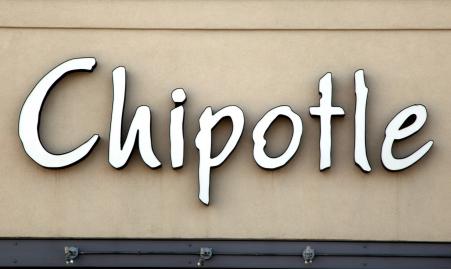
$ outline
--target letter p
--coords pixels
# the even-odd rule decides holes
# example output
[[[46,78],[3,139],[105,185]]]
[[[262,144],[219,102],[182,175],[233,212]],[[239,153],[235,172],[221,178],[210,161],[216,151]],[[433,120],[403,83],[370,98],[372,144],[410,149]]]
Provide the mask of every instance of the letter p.
[[[199,151],[199,198],[204,204],[209,205],[209,196],[210,174],[211,168],[216,167],[221,165],[231,153],[237,144],[243,131],[244,125],[244,115],[241,109],[236,106],[228,106],[223,108],[213,115],[211,107],[207,107],[202,114],[199,120],[200,128],[195,140],[195,144]],[[223,117],[230,117],[232,121],[232,132],[226,144],[221,152],[214,158],[211,157],[211,140],[212,130]]]

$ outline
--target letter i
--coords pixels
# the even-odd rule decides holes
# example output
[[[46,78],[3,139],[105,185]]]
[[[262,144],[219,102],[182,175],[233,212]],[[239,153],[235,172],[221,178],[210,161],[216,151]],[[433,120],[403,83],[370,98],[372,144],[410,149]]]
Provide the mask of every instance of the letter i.
[[[183,105],[186,100],[186,95],[184,89],[178,88],[173,90],[171,97],[175,104],[175,109],[171,110],[170,119],[170,135],[171,157],[171,164],[174,169],[179,168],[183,166],[184,154],[184,133],[183,135],[184,109]]]

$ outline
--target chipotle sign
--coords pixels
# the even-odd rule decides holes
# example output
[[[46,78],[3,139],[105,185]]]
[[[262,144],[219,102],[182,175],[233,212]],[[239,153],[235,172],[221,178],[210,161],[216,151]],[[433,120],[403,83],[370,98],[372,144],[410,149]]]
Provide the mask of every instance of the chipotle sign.
[[[40,114],[46,98],[55,84],[64,77],[72,72],[86,71],[91,73],[96,65],[96,58],[78,58],[69,60],[57,66],[49,72],[38,82],[24,102],[19,119],[19,136],[26,154],[38,164],[46,168],[61,168],[73,165],[81,161],[93,150],[101,137],[96,133],[69,152],[62,154],[54,154],[47,151],[40,141],[39,128]],[[230,105],[217,109],[207,106],[199,118],[200,129],[195,139],[195,144],[199,152],[198,169],[199,191],[198,196],[202,203],[209,205],[210,170],[223,164],[237,146],[243,132],[245,121],[245,114],[238,106]],[[126,67],[117,67],[112,71],[113,85],[113,94],[108,157],[110,165],[114,168],[119,169],[125,167],[136,143],[143,161],[151,168],[158,168],[162,165],[152,148],[151,111],[149,106],[143,105],[137,108],[126,137],[121,137],[124,103],[126,92]],[[253,128],[252,137],[254,143],[253,156],[257,165],[264,169],[279,169],[288,163],[297,152],[302,138],[303,128],[302,119],[289,106],[280,105],[266,111]],[[427,154],[433,144],[432,140],[426,142],[419,149],[413,149],[413,154],[399,159],[392,154],[392,147],[396,141],[405,139],[419,131],[427,120],[427,108],[420,104],[414,104],[403,109],[387,123],[384,140],[381,146],[381,160],[385,168],[391,171],[399,171],[407,168],[414,164]],[[333,117],[346,115],[341,107],[332,105],[332,73],[327,73],[319,79],[320,104],[309,108],[310,116],[319,118],[320,126],[320,172],[331,167],[331,121]],[[371,173],[371,165],[367,159],[366,142],[366,108],[368,89],[365,84],[364,71],[359,70],[354,73],[355,85],[355,106],[354,125],[355,129],[354,144],[354,159],[357,166],[364,172]],[[181,87],[173,90],[171,96],[175,106],[170,113],[170,147],[171,165],[173,169],[182,167],[184,162],[184,104],[187,99],[187,94]],[[287,148],[281,155],[274,157],[268,156],[265,150],[266,143],[265,132],[278,117],[285,117],[289,119],[293,127],[291,138]],[[223,148],[217,156],[211,156],[212,129],[224,118],[230,118],[232,122],[231,134]]]

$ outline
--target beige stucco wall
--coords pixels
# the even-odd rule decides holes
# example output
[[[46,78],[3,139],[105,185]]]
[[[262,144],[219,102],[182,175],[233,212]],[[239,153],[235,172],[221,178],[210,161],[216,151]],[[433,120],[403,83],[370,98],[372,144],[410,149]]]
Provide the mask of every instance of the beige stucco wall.
[[[451,241],[450,119],[451,111],[451,31],[450,1],[101,1],[0,1],[0,140],[2,144],[0,158],[0,237],[122,237],[145,238],[251,238]],[[42,112],[41,132],[44,145],[53,152],[60,153],[72,149],[94,133],[100,134],[101,140],[89,157],[75,166],[58,170],[42,169],[25,154],[17,134],[19,113],[25,99],[37,81],[54,66],[69,58],[95,56],[98,64],[94,72],[73,74],[61,81],[50,95]],[[136,151],[125,169],[115,170],[108,163],[108,139],[112,99],[111,71],[120,64],[127,68],[128,83],[125,122],[127,127],[137,106],[150,105],[152,112],[153,147],[164,166],[156,171],[146,167]],[[197,198],[197,180],[198,154],[193,140],[199,128],[198,117],[207,105],[216,110],[230,104],[239,105],[245,113],[245,131],[238,146],[222,167],[212,170],[211,206],[204,206]],[[252,157],[252,128],[266,111],[281,104],[289,105],[303,118],[304,130],[300,149],[294,159],[284,168],[272,172],[258,168]],[[431,138],[436,142],[426,157],[404,172],[391,173],[383,168],[379,157],[386,124],[403,108],[416,103],[424,104],[430,113],[426,124],[419,133],[398,145],[395,151],[401,156],[407,155]],[[332,169],[319,173],[319,121],[308,115],[308,108],[319,104],[318,81],[325,72],[332,72],[334,77],[333,103],[344,108],[346,117],[333,120],[333,146]],[[373,170],[370,174],[362,173],[353,161],[354,84],[353,75],[358,68],[364,68],[369,89],[367,128],[368,154]],[[173,105],[169,94],[176,87],[184,87],[187,93],[185,134],[186,146],[185,166],[178,170],[171,169],[169,151],[169,112]],[[279,121],[269,134],[269,152],[280,153],[286,145],[291,131],[287,121]],[[230,125],[224,123],[214,131],[216,153],[226,138]]]

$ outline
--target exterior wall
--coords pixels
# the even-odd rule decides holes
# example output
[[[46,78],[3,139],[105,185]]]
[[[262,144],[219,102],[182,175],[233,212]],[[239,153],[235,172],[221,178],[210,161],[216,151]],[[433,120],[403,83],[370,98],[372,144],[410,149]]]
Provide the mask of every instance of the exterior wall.
[[[0,237],[214,238],[451,241],[451,184],[448,167],[451,160],[451,128],[448,124],[451,111],[450,77],[451,63],[451,1],[147,1],[98,1],[0,1],[0,18],[0,139],[3,145],[0,157]],[[52,152],[66,152],[84,141],[93,133],[99,133],[102,139],[89,157],[73,167],[55,170],[41,168],[25,154],[17,134],[18,118],[22,104],[37,81],[56,65],[68,59],[95,56],[98,63],[93,73],[74,73],[60,82],[46,101],[42,114],[41,131],[43,144]],[[152,131],[153,147],[164,167],[154,170],[146,167],[136,151],[125,169],[116,170],[108,164],[108,141],[112,99],[112,70],[121,64],[127,68],[127,97],[124,123],[126,131],[137,105],[150,105],[152,112]],[[199,129],[198,118],[207,105],[215,110],[230,104],[239,105],[245,113],[245,131],[236,149],[222,167],[212,170],[211,203],[207,208],[197,198],[198,155],[193,141]],[[261,170],[252,159],[252,130],[258,120],[271,108],[287,104],[303,118],[304,130],[300,149],[294,159],[284,168],[274,171]],[[403,108],[416,103],[424,104],[428,110],[428,119],[422,131],[395,147],[398,156],[406,156],[430,139],[436,141],[431,151],[413,167],[397,173],[385,171],[379,159],[386,124]],[[319,173],[319,119],[309,117],[308,108],[319,104],[318,79],[327,72],[332,72],[334,79],[333,103],[344,108],[347,116],[333,120],[333,142],[332,169]],[[373,172],[365,175],[354,163],[354,71],[364,68],[369,92],[367,112],[367,148]],[[178,170],[171,169],[169,151],[169,111],[174,107],[169,94],[176,87],[183,87],[187,93],[185,135],[185,166]],[[281,153],[291,132],[289,122],[280,120],[269,133],[269,153]],[[230,124],[224,123],[215,130],[215,153],[220,150],[229,133]]]

